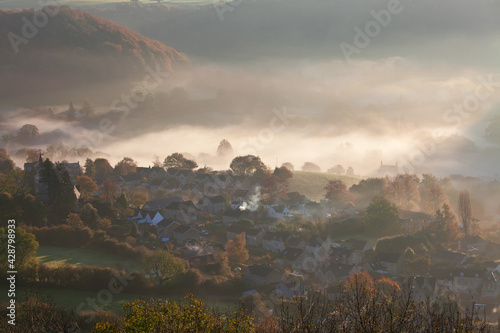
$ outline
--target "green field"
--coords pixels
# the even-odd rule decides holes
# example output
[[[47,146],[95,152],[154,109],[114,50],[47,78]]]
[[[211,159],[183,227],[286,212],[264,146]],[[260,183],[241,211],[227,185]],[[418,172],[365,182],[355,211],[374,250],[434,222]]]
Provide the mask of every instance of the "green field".
[[[294,192],[296,191],[306,196],[313,201],[319,201],[323,199],[325,193],[324,188],[330,180],[335,180],[339,179],[346,183],[348,188],[354,184],[356,184],[360,181],[359,177],[346,176],[317,172],[293,171],[294,175],[292,179],[289,179],[289,191]]]
[[[40,246],[37,251],[37,258],[42,262],[50,266],[58,266],[66,264],[76,266],[82,266],[87,265],[92,266],[116,268],[118,264],[125,267],[129,270],[136,270],[140,268],[140,264],[135,261],[127,259],[123,257],[104,253],[103,252],[89,249],[75,248],[64,248],[49,246]]]

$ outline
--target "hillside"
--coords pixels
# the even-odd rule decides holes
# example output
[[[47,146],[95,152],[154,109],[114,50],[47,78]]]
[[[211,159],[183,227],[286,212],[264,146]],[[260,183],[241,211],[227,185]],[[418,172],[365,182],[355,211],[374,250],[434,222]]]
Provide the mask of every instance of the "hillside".
[[[289,180],[289,191],[293,192],[296,191],[305,195],[312,200],[319,201],[324,198],[325,193],[324,188],[329,181],[339,179],[346,183],[348,188],[354,184],[357,184],[360,180],[360,178],[356,177],[337,175],[319,172],[293,171],[294,177]]]
[[[142,79],[146,76],[148,67],[155,69],[159,66],[163,70],[170,70],[189,62],[184,55],[160,42],[145,37],[129,29],[97,16],[65,7],[51,7],[52,11],[58,13],[52,17],[47,16],[46,25],[40,24],[38,28],[33,25],[32,35],[28,35],[26,27],[40,19],[33,10],[25,10],[18,12],[0,11],[0,70],[2,74],[0,82],[0,94],[6,96],[53,91],[60,88],[77,87],[92,84],[138,78]]]

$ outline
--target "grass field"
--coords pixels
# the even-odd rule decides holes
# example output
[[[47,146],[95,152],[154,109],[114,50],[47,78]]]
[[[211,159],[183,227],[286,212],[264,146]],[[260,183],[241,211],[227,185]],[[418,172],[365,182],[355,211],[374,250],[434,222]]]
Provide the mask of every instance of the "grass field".
[[[140,264],[138,262],[119,256],[107,254],[96,250],[76,248],[64,248],[49,246],[40,246],[37,251],[37,258],[42,262],[50,266],[59,266],[65,264],[76,266],[84,266],[84,265],[114,268],[118,265],[123,265],[129,270],[135,270],[140,268]]]
[[[317,172],[293,171],[294,177],[289,180],[289,191],[292,192],[296,191],[307,196],[310,200],[319,201],[324,198],[325,193],[324,188],[330,180],[335,180],[339,179],[346,183],[348,188],[354,184],[357,184],[361,179],[357,177],[336,175],[332,174]]]
[[[93,310],[87,304],[87,299],[97,299],[97,292],[72,290],[53,288],[40,288],[36,289],[32,288],[29,292],[39,292],[40,295],[47,296],[56,304],[70,310],[76,310],[82,302],[86,305],[84,307],[80,306],[80,310],[84,312]],[[118,314],[123,314],[122,306],[126,303],[138,299],[143,299],[148,300],[152,298],[157,298],[160,296],[152,295],[147,295],[126,293],[126,288],[123,293],[113,294],[111,301],[106,304],[96,302],[99,306],[99,310],[109,311]],[[236,300],[228,299],[218,299],[202,298],[206,305],[211,307],[218,308],[222,311],[228,310],[233,311],[237,308]],[[8,301],[7,294],[7,286],[0,284],[0,303]],[[22,287],[18,287],[16,291],[16,298],[18,302],[23,298],[27,290]],[[173,301],[178,301],[182,299],[182,296],[167,297]]]

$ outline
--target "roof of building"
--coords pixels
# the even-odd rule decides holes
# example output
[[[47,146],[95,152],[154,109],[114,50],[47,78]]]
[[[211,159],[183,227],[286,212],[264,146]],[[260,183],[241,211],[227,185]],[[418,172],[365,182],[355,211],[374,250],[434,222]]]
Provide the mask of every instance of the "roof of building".
[[[299,248],[287,247],[280,253],[280,257],[288,261],[293,261],[300,257],[304,251],[304,250]]]
[[[173,202],[181,202],[182,198],[177,196],[175,197],[171,197],[169,198],[152,200],[145,203],[143,207],[147,206],[149,210],[158,210],[163,209],[169,205]]]
[[[264,264],[253,264],[255,265],[248,266],[247,269],[253,275],[254,275],[262,277],[266,277],[267,276],[274,271],[275,271],[271,266]]]

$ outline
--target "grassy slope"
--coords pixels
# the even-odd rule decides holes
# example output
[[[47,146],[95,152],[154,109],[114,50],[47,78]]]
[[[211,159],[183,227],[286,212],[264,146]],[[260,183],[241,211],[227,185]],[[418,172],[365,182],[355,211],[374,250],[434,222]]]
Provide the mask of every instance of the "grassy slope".
[[[104,252],[87,249],[75,248],[64,248],[48,246],[40,246],[37,251],[37,258],[42,262],[51,266],[59,266],[65,264],[76,266],[81,266],[86,265],[93,266],[114,268],[118,265],[124,265],[128,270],[133,269],[139,269],[139,264],[135,261],[124,258],[125,257],[102,253]]]
[[[294,177],[289,180],[289,191],[292,192],[296,191],[305,195],[312,200],[319,201],[324,198],[325,193],[324,188],[330,180],[340,179],[346,184],[348,188],[354,184],[357,184],[360,180],[360,178],[356,177],[336,175],[318,172],[314,172],[294,171]]]

